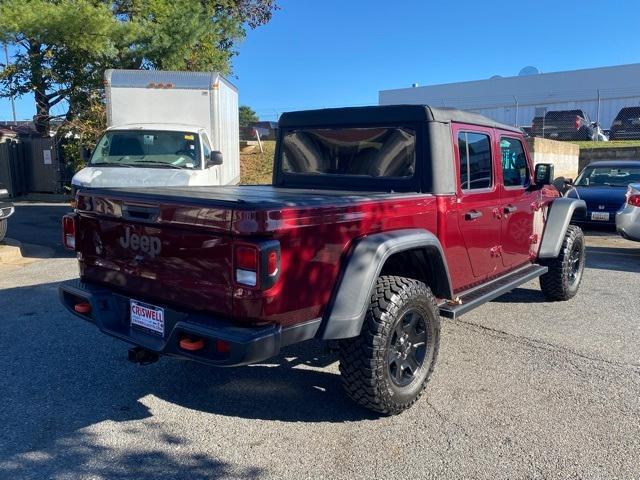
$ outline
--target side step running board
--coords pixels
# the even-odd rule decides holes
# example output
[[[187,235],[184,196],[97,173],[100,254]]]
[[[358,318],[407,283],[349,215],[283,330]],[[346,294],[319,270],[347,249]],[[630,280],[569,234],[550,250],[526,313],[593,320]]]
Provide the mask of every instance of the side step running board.
[[[448,318],[455,319],[467,312],[508,292],[527,282],[544,274],[548,271],[548,267],[534,264],[519,269],[504,276],[491,281],[490,282],[463,292],[460,296],[461,304],[452,304],[444,303],[439,306],[441,316]]]

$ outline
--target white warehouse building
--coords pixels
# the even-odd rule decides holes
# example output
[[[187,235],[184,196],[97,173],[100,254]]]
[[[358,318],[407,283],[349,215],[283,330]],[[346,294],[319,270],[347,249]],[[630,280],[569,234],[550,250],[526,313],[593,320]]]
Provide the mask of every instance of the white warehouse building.
[[[518,76],[510,77],[495,76],[490,79],[379,91],[379,105],[404,104],[425,104],[450,107],[477,112],[503,123],[520,126],[530,126],[534,116],[542,116],[548,111],[582,109],[589,115],[592,121],[598,121],[603,129],[608,129],[622,107],[640,105],[640,64],[625,65],[540,74],[534,67],[525,67]]]

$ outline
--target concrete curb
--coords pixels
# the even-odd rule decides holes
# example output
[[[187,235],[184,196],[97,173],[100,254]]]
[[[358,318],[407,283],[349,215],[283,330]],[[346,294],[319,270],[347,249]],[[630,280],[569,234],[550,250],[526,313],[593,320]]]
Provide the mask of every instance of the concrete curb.
[[[10,238],[6,238],[0,245],[0,264],[12,264],[20,262],[24,259],[21,252],[21,242]]]

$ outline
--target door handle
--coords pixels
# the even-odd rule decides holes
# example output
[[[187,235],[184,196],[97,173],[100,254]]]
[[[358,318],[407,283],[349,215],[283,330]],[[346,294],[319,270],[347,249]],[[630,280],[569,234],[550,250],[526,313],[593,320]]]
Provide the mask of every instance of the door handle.
[[[465,220],[473,220],[482,217],[483,213],[475,210],[471,210],[473,211],[466,212],[465,215]]]
[[[517,211],[517,207],[512,205],[508,205],[504,207],[504,212],[505,214],[509,214],[513,213]]]

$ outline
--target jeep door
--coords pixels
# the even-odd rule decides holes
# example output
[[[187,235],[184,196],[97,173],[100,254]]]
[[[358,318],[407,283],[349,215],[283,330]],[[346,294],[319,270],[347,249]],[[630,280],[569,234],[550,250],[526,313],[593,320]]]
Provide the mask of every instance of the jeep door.
[[[496,150],[500,153],[500,175],[501,203],[500,208],[502,217],[501,228],[501,252],[502,262],[505,267],[514,267],[529,261],[532,242],[534,210],[536,205],[537,192],[531,191],[529,187],[532,181],[531,176],[531,161],[521,137],[516,133],[501,132]]]
[[[475,279],[471,279],[469,284],[496,274],[501,267],[498,257],[500,234],[500,222],[498,211],[500,200],[500,192],[497,187],[493,138],[493,129],[459,124],[452,125],[458,178],[458,222]]]

